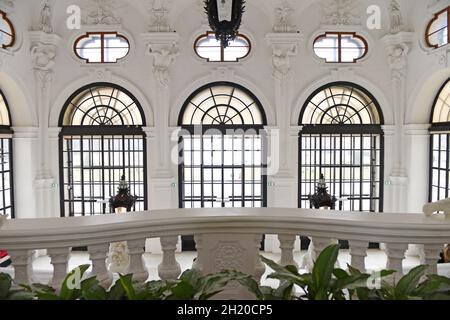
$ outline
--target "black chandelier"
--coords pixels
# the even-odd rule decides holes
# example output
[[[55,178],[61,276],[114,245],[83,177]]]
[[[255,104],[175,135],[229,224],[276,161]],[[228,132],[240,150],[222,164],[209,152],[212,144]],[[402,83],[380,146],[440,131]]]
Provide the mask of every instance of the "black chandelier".
[[[309,198],[311,206],[311,208],[319,209],[323,208],[327,208],[333,210],[335,210],[337,200],[335,196],[331,196],[328,192],[328,186],[327,188],[325,181],[324,176],[325,175],[321,174],[316,193],[314,195],[310,195]]]
[[[221,44],[224,48],[228,47],[229,43],[235,39],[238,34],[242,19],[242,16],[245,10],[245,0],[205,0],[205,9],[208,16],[209,24],[211,28],[215,33],[216,39],[221,42]]]

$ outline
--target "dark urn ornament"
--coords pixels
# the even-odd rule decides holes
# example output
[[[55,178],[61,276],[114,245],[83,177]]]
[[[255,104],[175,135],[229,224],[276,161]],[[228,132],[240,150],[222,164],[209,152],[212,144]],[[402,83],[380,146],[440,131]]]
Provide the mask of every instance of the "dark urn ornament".
[[[319,209],[322,208],[328,208],[332,210],[335,210],[337,199],[335,196],[331,196],[328,192],[328,188],[325,183],[324,175],[322,174],[321,173],[320,178],[315,195],[310,195],[309,197],[311,208]]]
[[[211,28],[215,33],[216,39],[221,42],[221,44],[224,48],[228,47],[230,42],[236,39],[242,21],[242,17],[245,10],[245,0],[205,0],[205,10],[208,16],[209,24]]]
[[[126,181],[124,174],[121,178],[118,189],[118,194],[110,198],[109,202],[110,206],[114,211],[119,213],[129,211],[131,211],[135,204],[137,200],[137,196],[134,196],[130,194],[128,183]]]

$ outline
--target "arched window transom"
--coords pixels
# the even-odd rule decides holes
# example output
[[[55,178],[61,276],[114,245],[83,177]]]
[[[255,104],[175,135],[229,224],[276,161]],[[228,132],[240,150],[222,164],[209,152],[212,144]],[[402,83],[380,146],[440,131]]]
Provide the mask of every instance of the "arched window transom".
[[[127,93],[116,87],[99,85],[90,87],[82,91],[71,100],[66,110],[63,121],[63,125],[80,126],[143,126],[143,121],[142,114],[136,100]]]
[[[261,110],[261,105],[253,95],[239,86],[219,83],[203,88],[193,95],[184,106],[180,121],[180,125],[223,125],[227,126],[246,125],[265,125],[265,116]]]
[[[339,124],[343,125],[364,124],[380,124],[381,120],[380,113],[374,100],[366,93],[360,89],[351,85],[340,84],[328,86],[318,91],[307,101],[306,107],[303,110],[301,118],[301,125],[310,124],[314,125],[325,124]]]

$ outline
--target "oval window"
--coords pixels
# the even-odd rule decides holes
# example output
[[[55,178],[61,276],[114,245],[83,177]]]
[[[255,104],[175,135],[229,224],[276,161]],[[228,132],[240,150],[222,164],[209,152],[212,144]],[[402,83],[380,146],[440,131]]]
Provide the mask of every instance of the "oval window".
[[[368,50],[368,45],[365,39],[355,33],[333,32],[328,32],[320,36],[314,41],[314,52],[318,57],[323,59],[328,63],[355,63],[366,55]]]
[[[194,48],[196,53],[199,57],[208,61],[209,62],[237,62],[241,59],[247,57],[250,52],[251,48],[250,41],[246,36],[239,34],[234,41],[231,41],[228,47],[224,48],[220,42],[216,40],[215,33],[213,32],[207,32],[207,33],[199,37],[195,42]]]
[[[450,6],[442,11],[437,13],[433,19],[430,22],[427,28],[426,35],[426,39],[428,46],[433,48],[437,48],[441,47],[450,43],[450,36],[448,32],[450,17]]]
[[[3,49],[13,46],[15,41],[15,35],[14,28],[11,22],[7,17],[6,13],[2,11],[0,11],[0,44]]]
[[[129,41],[124,36],[114,32],[97,32],[93,33],[87,33],[75,41],[75,53],[79,58],[84,60],[88,63],[116,63],[128,55],[130,48]]]

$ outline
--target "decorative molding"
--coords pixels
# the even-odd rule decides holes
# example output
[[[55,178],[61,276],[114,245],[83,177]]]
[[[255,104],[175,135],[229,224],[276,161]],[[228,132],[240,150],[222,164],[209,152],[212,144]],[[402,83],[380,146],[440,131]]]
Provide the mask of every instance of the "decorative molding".
[[[13,11],[15,7],[14,1],[12,0],[0,0],[0,10],[5,11],[3,12],[9,13]]]
[[[173,0],[165,0],[167,1],[159,0],[149,0],[150,2],[148,6],[148,10],[151,16],[151,22],[149,26],[149,32],[169,32],[173,31],[168,19],[169,10],[168,8]]]
[[[288,75],[291,68],[292,67],[291,58],[297,56],[299,44],[303,36],[301,33],[272,33],[266,35],[266,41],[272,50],[272,62],[274,69],[274,78],[279,79],[285,77]]]
[[[117,16],[117,12],[123,5],[119,4],[118,0],[83,0],[81,7],[81,12],[86,13],[86,15],[82,16],[82,25],[120,25],[122,21],[120,17]]]
[[[388,57],[388,63],[391,74],[391,80],[396,81],[405,80],[408,66],[408,58],[407,58],[411,48],[411,44],[413,41],[414,33],[408,32],[400,32],[396,34],[389,34],[382,38],[381,41],[385,46]]]
[[[227,81],[232,81],[235,76],[235,70],[232,68],[225,66],[223,67],[219,67],[212,69],[211,70],[211,77],[213,78],[222,80]]]
[[[294,24],[292,22],[291,16],[296,12],[292,7],[287,0],[285,0],[274,7],[275,17],[275,21],[273,31],[277,33],[287,33],[298,32],[298,27]]]
[[[161,86],[165,88],[169,88],[170,80],[169,69],[172,64],[180,53],[178,45],[179,37],[178,33],[168,32],[154,32],[141,35],[147,45],[148,54],[153,57],[153,71],[156,79]]]
[[[390,33],[393,34],[397,34],[401,32],[405,31],[406,27],[404,23],[402,12],[401,8],[399,4],[396,0],[391,0],[389,5],[390,27]]]
[[[219,272],[223,270],[242,270],[245,265],[244,261],[246,254],[246,250],[242,247],[238,241],[228,242],[219,242],[216,248],[211,252],[214,252],[212,269],[216,272]]]
[[[322,0],[322,24],[329,25],[340,26],[357,25],[361,25],[361,6],[359,0]]]
[[[41,31],[45,33],[52,34],[53,32],[52,21],[53,13],[53,9],[52,5],[49,0],[44,0],[41,6],[40,14],[38,23],[30,28],[33,31]]]

